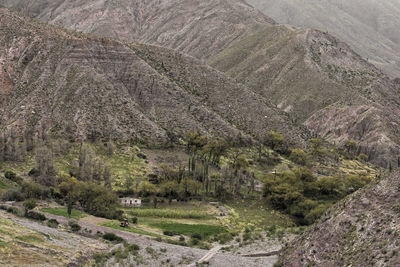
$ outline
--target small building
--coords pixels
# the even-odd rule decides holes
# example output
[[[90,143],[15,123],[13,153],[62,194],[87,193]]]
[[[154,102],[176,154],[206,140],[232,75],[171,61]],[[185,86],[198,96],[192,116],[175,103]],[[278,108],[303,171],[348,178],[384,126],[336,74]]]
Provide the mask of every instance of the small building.
[[[141,207],[142,203],[141,199],[135,198],[126,197],[124,198],[120,198],[121,205],[125,206],[126,207]]]

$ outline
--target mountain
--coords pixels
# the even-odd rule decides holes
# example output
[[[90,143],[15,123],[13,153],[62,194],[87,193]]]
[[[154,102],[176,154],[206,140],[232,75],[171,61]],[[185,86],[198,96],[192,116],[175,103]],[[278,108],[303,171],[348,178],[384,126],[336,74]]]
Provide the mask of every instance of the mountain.
[[[258,137],[273,129],[285,133],[294,143],[301,144],[308,134],[305,128],[294,125],[288,115],[271,105],[268,100],[242,85],[238,85],[223,74],[203,64],[198,60],[169,49],[154,46],[126,43],[109,39],[93,37],[65,30],[16,15],[4,8],[0,8],[0,57],[1,83],[0,124],[3,132],[19,133],[32,130],[39,133],[66,136],[73,138],[116,138],[123,142],[131,140],[148,144],[162,144],[176,140],[188,130],[195,130],[210,136],[223,136],[248,140],[251,136]]]
[[[106,1],[102,0],[88,1],[42,0],[0,0],[0,4],[18,11],[28,16],[76,31],[128,41],[154,44],[172,48],[200,59],[208,58],[225,48],[233,41],[241,38],[267,24],[273,24],[273,21],[241,0],[230,1],[226,0],[173,0],[120,0]]]
[[[0,0],[1,4],[41,20],[87,33],[164,46],[186,53],[206,62],[252,90],[254,94],[270,101],[277,107],[289,113],[298,123],[303,124],[316,134],[340,146],[344,145],[347,140],[354,140],[359,144],[358,152],[367,154],[372,162],[386,167],[397,162],[397,156],[400,152],[399,115],[399,88],[384,73],[362,58],[343,42],[327,33],[315,30],[301,29],[283,25],[279,25],[241,0],[198,1],[194,0],[177,1],[163,0],[129,1],[119,0],[109,1],[23,0]],[[294,136],[296,133],[282,132]]]
[[[400,210],[399,195],[400,173],[396,172],[382,179],[377,179],[365,188],[351,195],[337,204],[319,219],[317,223],[313,225],[284,249],[281,263],[286,266],[400,266],[400,251],[399,237],[400,233]]]
[[[280,23],[293,25],[305,28],[313,28],[323,31],[327,31],[350,45],[354,50],[379,68],[383,70],[392,77],[400,77],[400,30],[400,2],[396,0],[386,0],[382,1],[368,0],[285,0],[245,0],[249,3]]]
[[[400,124],[400,107],[399,90],[388,77],[353,51],[349,46],[331,35],[315,30],[299,29],[283,26],[269,26],[235,43],[209,60],[208,64],[224,72],[239,82],[248,86],[261,95],[268,96],[275,105],[289,113],[307,126],[312,131],[337,144],[342,145],[348,140],[355,140],[359,145],[359,152],[367,154],[372,161],[383,166],[388,166],[387,159],[398,154],[400,150],[399,128]]]

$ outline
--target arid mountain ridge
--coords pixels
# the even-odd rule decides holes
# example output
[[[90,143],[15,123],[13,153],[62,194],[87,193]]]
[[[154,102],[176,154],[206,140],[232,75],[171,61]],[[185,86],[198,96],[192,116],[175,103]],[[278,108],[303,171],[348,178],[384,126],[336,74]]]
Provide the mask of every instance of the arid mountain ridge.
[[[27,0],[11,1],[2,0],[1,3],[22,13],[45,21],[75,30],[98,35],[165,46],[205,60],[211,65],[252,89],[255,93],[264,97],[296,119],[298,123],[304,123],[310,130],[336,144],[342,145],[348,140],[353,140],[359,143],[359,151],[367,154],[373,162],[387,167],[391,160],[394,166],[400,151],[399,128],[399,88],[384,74],[355,53],[344,43],[328,34],[313,30],[301,30],[287,26],[278,25],[272,20],[242,1],[156,1],[152,0],[142,1],[64,1],[31,1]]]
[[[300,145],[307,139],[308,132],[305,128],[294,125],[288,115],[273,106],[265,99],[242,85],[238,85],[221,73],[203,64],[196,59],[168,49],[146,45],[126,44],[109,39],[92,37],[68,31],[20,17],[2,7],[0,21],[1,79],[1,125],[4,132],[17,131],[22,132],[28,129],[76,138],[94,137],[107,138],[112,137],[121,140],[157,144],[172,142],[189,130],[198,131],[210,136],[223,136],[248,140],[252,137],[265,135],[271,129],[286,133],[291,140]]]
[[[393,78],[400,77],[400,34],[399,30],[400,24],[400,2],[396,0],[385,0],[381,1],[369,0],[309,0],[305,1],[299,0],[247,0],[247,2],[260,10],[265,14],[280,23],[293,25],[305,28],[311,28],[318,29],[325,32],[327,31],[350,45],[354,50],[379,68],[383,70]]]

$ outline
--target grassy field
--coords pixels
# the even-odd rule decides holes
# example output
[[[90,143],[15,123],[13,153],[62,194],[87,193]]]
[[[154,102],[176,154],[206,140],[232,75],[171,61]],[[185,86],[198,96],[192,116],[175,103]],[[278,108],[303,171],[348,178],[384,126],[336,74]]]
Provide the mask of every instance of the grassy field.
[[[49,213],[58,216],[69,217],[67,212],[67,208],[41,208],[43,209],[39,209],[43,212]],[[88,214],[82,211],[73,209],[70,217],[71,218],[78,220],[84,217],[88,216]]]
[[[208,219],[212,217],[210,214],[204,211],[192,211],[188,210],[166,209],[156,209],[144,208],[140,208],[138,209],[131,209],[128,213],[133,216],[142,217],[158,217],[162,218],[179,219]]]
[[[251,230],[261,231],[273,226],[275,227],[286,228],[294,226],[293,220],[287,215],[268,207],[263,200],[240,200],[236,201],[232,201],[225,204],[231,209],[231,216],[224,221],[227,225],[236,230],[242,231],[247,228]]]

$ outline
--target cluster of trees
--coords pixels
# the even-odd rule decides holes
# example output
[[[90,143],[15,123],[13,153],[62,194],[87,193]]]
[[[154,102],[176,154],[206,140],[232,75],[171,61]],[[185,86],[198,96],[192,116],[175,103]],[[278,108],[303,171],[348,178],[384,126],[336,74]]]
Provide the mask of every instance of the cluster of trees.
[[[97,158],[95,154],[88,144],[81,143],[79,158],[77,163],[75,163],[74,167],[70,174],[75,177],[82,181],[88,182],[92,182],[98,184],[102,184],[109,189],[111,189],[111,184],[112,180],[110,168],[98,157]],[[108,153],[110,154],[114,153],[114,149],[113,144],[109,142],[107,146]]]
[[[112,191],[103,186],[90,181],[81,181],[65,173],[61,173],[59,177],[61,182],[58,187],[59,192],[61,196],[65,201],[67,205],[68,213],[70,215],[74,205],[78,204],[88,213],[97,216],[112,219],[119,219],[122,215],[122,211],[118,210],[119,202],[118,196]]]
[[[311,224],[330,206],[324,203],[333,203],[351,193],[368,184],[371,180],[368,176],[356,175],[325,177],[318,179],[313,175],[311,170],[306,167],[300,167],[292,170],[266,176],[264,180],[264,185],[263,192],[264,196],[273,207],[286,212],[296,218],[300,224]]]

